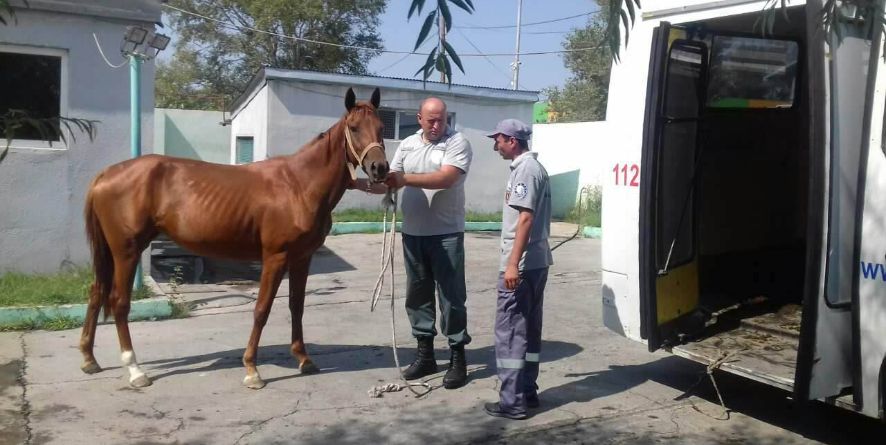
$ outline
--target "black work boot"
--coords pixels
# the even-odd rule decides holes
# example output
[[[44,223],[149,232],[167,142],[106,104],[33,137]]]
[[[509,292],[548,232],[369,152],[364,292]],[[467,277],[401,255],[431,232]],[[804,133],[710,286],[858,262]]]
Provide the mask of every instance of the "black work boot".
[[[454,389],[463,386],[466,382],[467,375],[466,370],[466,363],[464,346],[451,346],[451,355],[449,368],[444,377],[443,382],[444,389]]]
[[[403,377],[407,380],[411,380],[418,379],[436,373],[438,370],[434,355],[433,337],[417,337],[417,352],[415,360],[407,369],[403,371]]]

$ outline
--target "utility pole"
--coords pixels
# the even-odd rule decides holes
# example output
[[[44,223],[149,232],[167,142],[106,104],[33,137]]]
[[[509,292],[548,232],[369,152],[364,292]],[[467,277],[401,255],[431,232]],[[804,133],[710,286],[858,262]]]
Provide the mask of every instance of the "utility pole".
[[[444,43],[446,39],[446,27],[444,19],[442,14],[438,12],[438,21],[439,37],[438,54],[438,58],[443,53],[444,49]],[[442,70],[438,70],[440,73],[440,82],[445,83],[446,81],[445,74]]]
[[[518,0],[517,13],[516,38],[515,60],[512,63],[512,68],[514,72],[512,83],[512,89],[517,90],[519,83],[519,70],[521,62],[519,57],[520,49],[521,26],[522,8],[522,0]]]

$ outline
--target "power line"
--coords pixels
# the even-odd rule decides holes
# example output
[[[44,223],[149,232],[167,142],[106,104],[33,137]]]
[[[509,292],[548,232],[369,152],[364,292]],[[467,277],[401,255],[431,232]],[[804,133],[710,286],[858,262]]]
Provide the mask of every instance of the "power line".
[[[595,15],[604,11],[600,10],[597,10],[589,12],[566,17],[536,22],[525,23],[521,24],[521,27],[558,22],[586,16]],[[502,25],[500,26],[455,26],[452,28],[473,29],[499,29],[516,28],[518,25]]]
[[[182,13],[217,23],[221,26],[233,30],[242,31],[246,30],[301,42],[323,45],[341,48],[370,51],[380,53],[410,55],[412,54],[426,56],[429,54],[410,51],[387,50],[375,48],[326,42],[267,31],[247,26],[238,25],[189,11],[164,3],[164,7],[178,11]],[[592,47],[549,51],[520,52],[518,56],[529,56],[555,54],[603,49],[604,45]],[[459,57],[514,57],[517,53],[472,53],[470,54],[459,54]],[[565,18],[556,20],[565,20]]]
[[[400,58],[396,61],[389,65],[377,71],[377,73],[381,73],[395,66],[403,61],[407,58],[413,54],[405,54]]]
[[[503,71],[488,57],[483,57],[489,64],[493,66],[493,68],[507,78],[510,79],[511,75]],[[464,33],[457,29],[456,28],[456,32],[469,43],[469,45],[473,47],[477,52],[482,52]]]

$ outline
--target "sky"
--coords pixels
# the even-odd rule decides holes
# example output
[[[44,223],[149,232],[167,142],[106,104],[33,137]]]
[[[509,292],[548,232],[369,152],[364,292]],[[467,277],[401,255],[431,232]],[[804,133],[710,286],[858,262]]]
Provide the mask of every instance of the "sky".
[[[453,83],[512,89],[513,71],[511,67],[515,54],[517,12],[519,0],[473,0],[475,11],[472,15],[450,3],[454,26],[447,36],[447,40],[461,57],[465,70],[464,74],[453,65]],[[522,0],[522,18],[520,52],[554,51],[563,50],[562,44],[570,29],[585,26],[592,12],[598,8],[594,0]],[[411,0],[389,0],[387,9],[381,17],[380,31],[386,50],[408,51],[412,50],[424,19],[434,1],[428,0],[422,13],[406,21]],[[564,65],[562,54],[522,55],[519,76],[519,89],[539,91],[549,86],[562,86],[571,75]],[[419,55],[383,54],[370,61],[369,72],[383,76],[411,78],[424,63],[426,56]],[[437,43],[431,40],[417,51],[427,53]],[[501,56],[475,57],[468,54],[510,54]],[[534,25],[530,23],[561,19],[573,16],[580,16],[548,23]],[[440,74],[434,74],[431,79],[438,80]]]
[[[516,47],[516,29],[518,0],[472,0],[476,10],[471,14],[449,3],[454,25],[446,38],[460,56],[465,70],[464,74],[453,64],[453,83],[480,86],[510,89],[513,76],[512,64]],[[570,30],[585,26],[598,7],[594,0],[522,0],[522,18],[520,52],[560,51],[566,36]],[[381,16],[379,30],[385,49],[393,51],[412,51],[424,19],[436,1],[427,0],[422,13],[406,20],[411,0],[389,0],[386,10]],[[519,89],[537,91],[552,86],[562,86],[572,74],[564,66],[562,53],[526,55],[520,57]],[[368,66],[370,73],[381,76],[422,79],[414,74],[424,63],[426,56],[383,53],[371,60]],[[159,59],[167,62],[174,52],[176,36],[171,32],[172,41],[167,49],[160,54]],[[416,52],[427,53],[436,45],[436,39],[431,38]],[[439,74],[434,73],[430,79],[439,81]]]

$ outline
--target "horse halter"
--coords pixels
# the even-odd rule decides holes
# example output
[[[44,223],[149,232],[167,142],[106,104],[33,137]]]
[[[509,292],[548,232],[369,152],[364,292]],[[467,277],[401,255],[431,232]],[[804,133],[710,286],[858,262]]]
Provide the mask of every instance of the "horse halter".
[[[362,154],[358,154],[354,147],[353,138],[350,128],[345,124],[345,134],[346,144],[351,153],[357,161],[356,165],[351,163],[346,157],[346,163],[352,180],[357,180],[356,171],[356,166],[362,166],[363,160],[368,152],[373,148],[377,148],[381,150],[384,155],[384,149],[383,145],[377,142],[373,142],[364,147]]]

